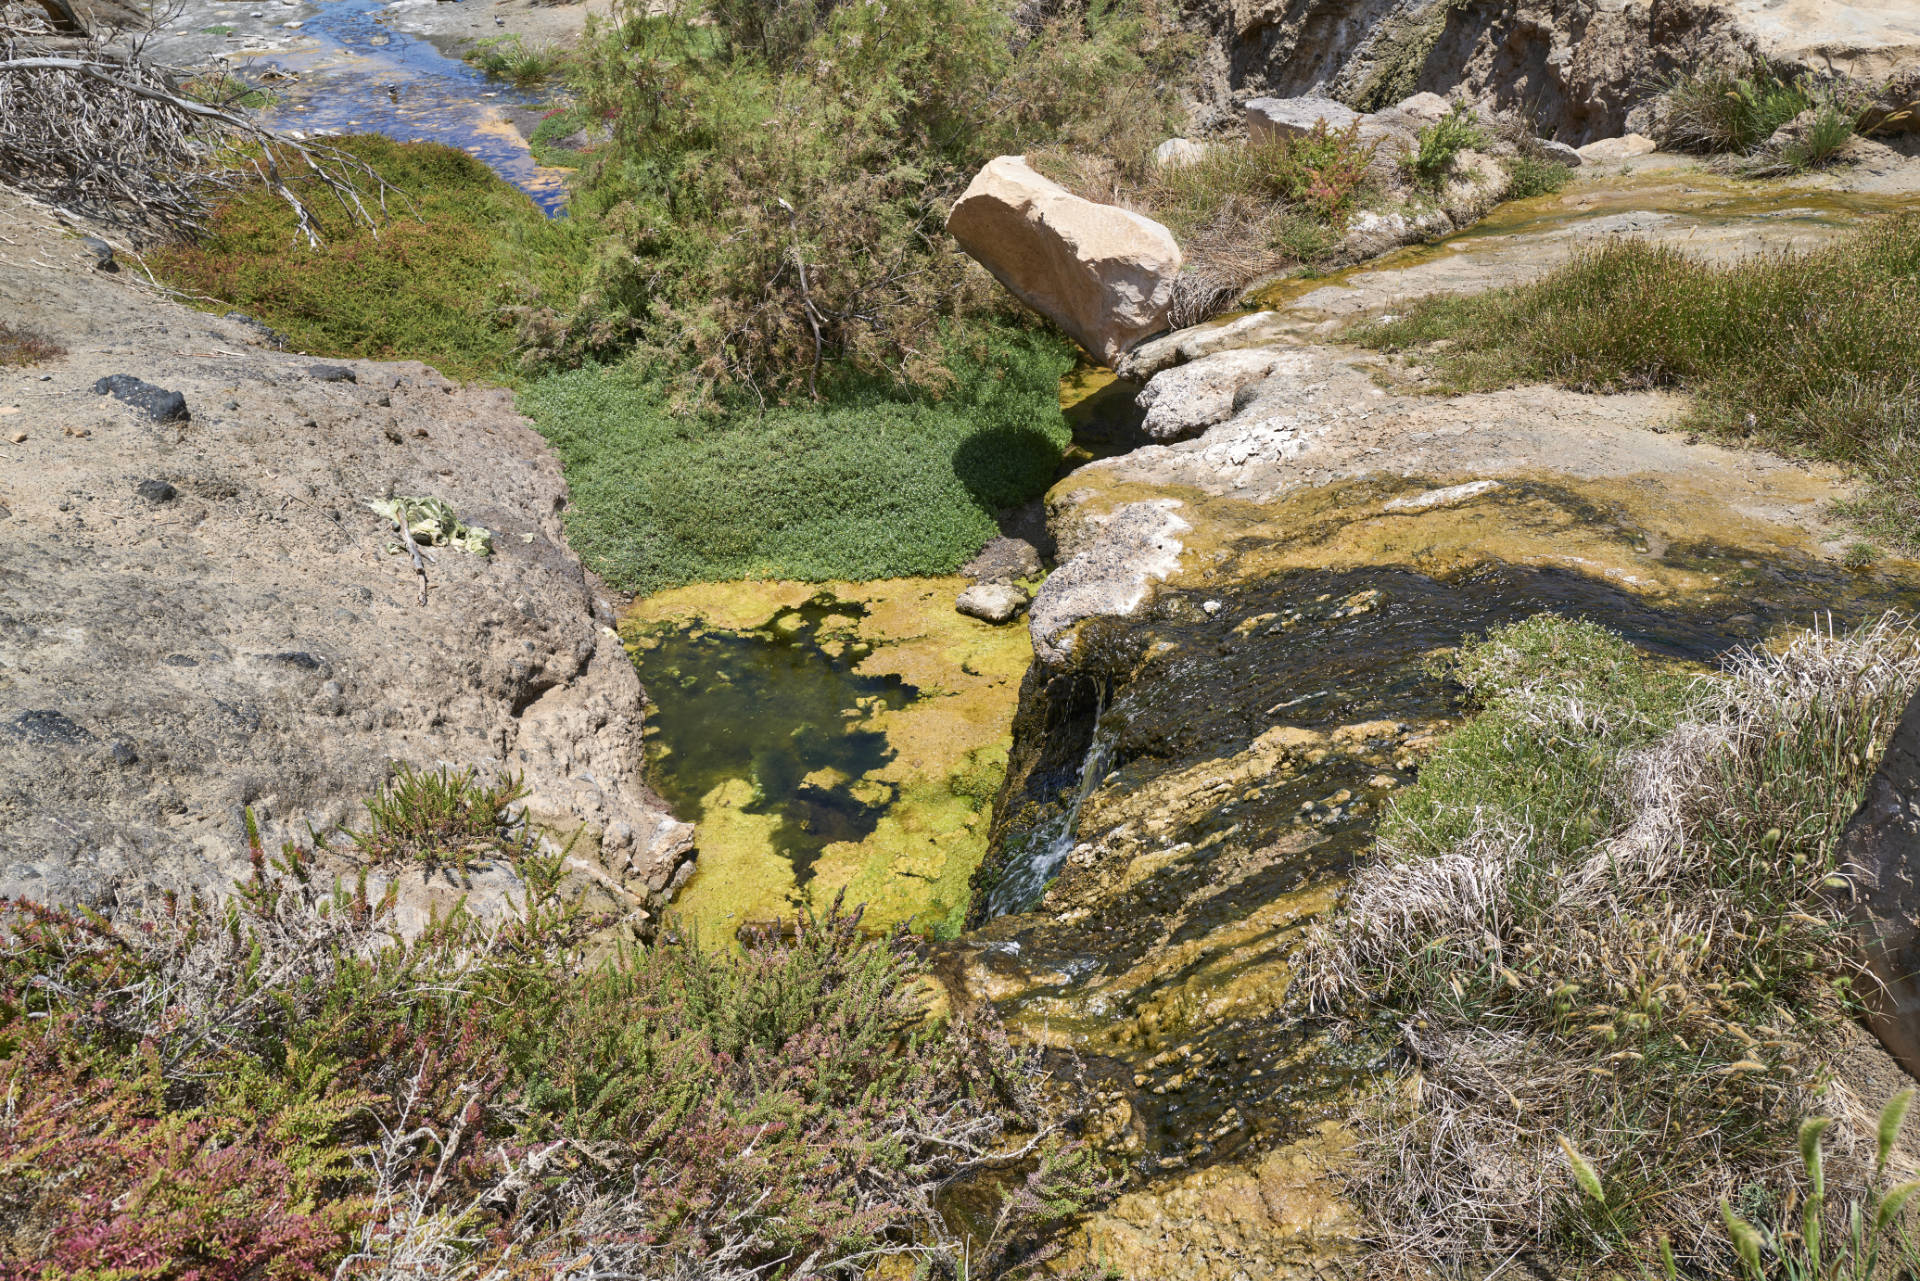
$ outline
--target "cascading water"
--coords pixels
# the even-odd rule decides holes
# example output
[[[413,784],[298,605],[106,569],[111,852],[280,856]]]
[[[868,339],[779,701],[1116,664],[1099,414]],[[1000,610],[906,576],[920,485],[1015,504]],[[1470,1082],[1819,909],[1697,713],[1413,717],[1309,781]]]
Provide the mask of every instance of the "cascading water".
[[[1117,735],[1103,724],[1107,707],[1107,694],[1103,688],[1096,709],[1092,736],[1079,768],[1071,801],[1062,809],[1036,825],[1009,856],[1004,873],[988,896],[988,918],[1000,917],[1028,909],[1037,900],[1065,862],[1075,845],[1074,834],[1083,804],[1106,776]]]

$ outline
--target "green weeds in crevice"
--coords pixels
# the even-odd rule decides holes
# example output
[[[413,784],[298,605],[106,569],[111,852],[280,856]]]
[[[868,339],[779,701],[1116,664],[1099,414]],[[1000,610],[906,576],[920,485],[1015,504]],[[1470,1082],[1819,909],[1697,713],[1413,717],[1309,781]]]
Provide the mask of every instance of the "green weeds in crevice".
[[[541,1279],[572,1272],[731,1281],[884,1269],[890,1257],[949,1276],[966,1261],[999,1276],[1012,1258],[1045,1259],[1049,1224],[1107,1188],[1082,1149],[1061,1137],[1071,1091],[1052,1095],[1033,1055],[1013,1050],[992,1021],[924,1018],[923,965],[903,938],[871,939],[841,908],[721,953],[673,942],[627,947],[559,889],[563,860],[521,844],[512,860],[523,888],[482,921],[461,905],[404,933],[400,874],[385,874],[386,890],[323,884],[310,854],[292,845],[272,860],[254,842],[252,876],[227,900],[169,899],[115,918],[0,899],[0,1144],[0,1263],[38,1278],[139,1277],[154,1281],[380,1281],[397,1277]],[[1006,1213],[987,1242],[949,1227],[936,1200],[953,1182],[989,1172],[1006,1183]]]
[[[1476,296],[1423,298],[1394,320],[1362,324],[1350,337],[1382,350],[1417,352],[1451,390],[1480,390],[1537,380],[1599,392],[1678,386],[1696,394],[1688,426],[1852,466],[1871,482],[1869,495],[1850,510],[1872,536],[1906,548],[1920,541],[1920,375],[1920,294],[1920,216],[1880,218],[1824,249],[1751,258],[1725,267],[1709,265],[1676,249],[1627,239],[1588,250],[1533,284]]]
[[[1733,156],[1744,173],[1757,177],[1799,173],[1825,165],[1839,155],[1855,137],[1867,99],[1854,85],[1803,75],[1787,79],[1763,62],[1743,72],[1723,67],[1671,74],[1661,85],[1662,121],[1659,140],[1667,149]]]
[[[472,768],[456,772],[444,766],[423,772],[403,763],[389,782],[365,802],[367,827],[347,834],[361,858],[376,866],[420,866],[430,873],[443,869],[465,872],[483,857],[513,859],[526,855],[533,839],[520,804],[528,793],[516,776],[491,784],[481,782]]]
[[[1366,1130],[1352,1186],[1382,1244],[1441,1264],[1529,1248],[1560,1265],[1639,1273],[1656,1270],[1655,1241],[1669,1239],[1691,1271],[1715,1272],[1730,1263],[1716,1207],[1723,1196],[1750,1219],[1790,1204],[1777,1158],[1817,1099],[1855,1013],[1855,954],[1834,902],[1848,887],[1835,858],[1837,840],[1920,678],[1920,642],[1910,626],[1890,618],[1851,635],[1809,632],[1778,652],[1736,652],[1719,672],[1698,675],[1653,663],[1599,626],[1544,616],[1501,629],[1462,649],[1451,669],[1478,707],[1474,717],[1446,739],[1380,822],[1378,860],[1360,870],[1344,903],[1310,931],[1299,987],[1308,1003],[1372,1028],[1404,1053],[1418,1088],[1386,1096]],[[1846,1186],[1866,1188],[1870,1171],[1847,1165]]]
[[[1566,187],[1573,177],[1573,170],[1562,161],[1521,154],[1503,160],[1511,180],[1505,199],[1519,200],[1557,193]]]
[[[508,81],[521,88],[533,88],[563,75],[568,64],[566,51],[545,43],[527,44],[516,34],[482,39],[464,54],[464,60],[491,76]]]

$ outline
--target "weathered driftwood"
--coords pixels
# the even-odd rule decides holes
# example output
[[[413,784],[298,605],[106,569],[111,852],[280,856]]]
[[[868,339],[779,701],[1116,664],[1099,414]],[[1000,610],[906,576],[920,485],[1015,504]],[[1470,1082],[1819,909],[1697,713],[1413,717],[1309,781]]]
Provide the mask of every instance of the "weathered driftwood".
[[[311,175],[355,223],[374,230],[377,218],[361,197],[368,190],[381,205],[387,188],[369,167],[337,148],[281,134],[259,123],[244,106],[206,91],[183,70],[161,66],[146,55],[146,34],[98,26],[78,34],[58,28],[39,7],[0,2],[0,182],[96,219],[120,224],[139,237],[190,235],[200,228],[211,200],[251,176],[290,204],[310,245],[321,239],[311,206],[290,184],[288,169]]]

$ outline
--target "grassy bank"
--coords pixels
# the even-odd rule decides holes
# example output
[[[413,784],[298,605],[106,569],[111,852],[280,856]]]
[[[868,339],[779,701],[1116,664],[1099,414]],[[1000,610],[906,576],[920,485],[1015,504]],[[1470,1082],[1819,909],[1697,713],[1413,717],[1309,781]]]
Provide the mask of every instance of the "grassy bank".
[[[1778,1223],[1805,1193],[1787,1177],[1798,1125],[1816,1109],[1855,1011],[1853,949],[1834,913],[1835,843],[1920,676],[1920,648],[1910,627],[1885,623],[1851,636],[1807,633],[1782,652],[1737,654],[1720,673],[1697,675],[1653,664],[1601,627],[1544,616],[1500,630],[1460,651],[1451,669],[1479,710],[1448,738],[1380,822],[1378,859],[1359,873],[1343,906],[1311,935],[1301,988],[1316,1007],[1354,1020],[1404,1053],[1411,1082],[1372,1117],[1354,1187],[1384,1247],[1432,1262],[1461,1262],[1529,1248],[1566,1267],[1657,1275],[1663,1239],[1692,1274],[1732,1271],[1720,1202],[1748,1221]],[[1830,1163],[1836,1205],[1871,1174],[1845,1143]]]
[[[356,841],[383,880],[481,860],[514,867],[526,887],[491,925],[457,910],[404,939],[391,893],[324,886],[297,850],[271,861],[256,848],[253,879],[228,903],[173,901],[107,921],[7,899],[0,907],[0,1217],[0,1269],[18,1277],[216,1281],[641,1275],[724,1281],[920,1267],[999,1267],[1085,1187],[1073,1149],[1052,1137],[1032,1064],[989,1025],[920,1021],[919,964],[899,942],[862,937],[854,918],[832,915],[733,955],[668,944],[624,951],[555,890],[562,869],[503,818],[502,793],[461,778],[407,776],[383,796]],[[1032,1181],[993,1240],[962,1241],[933,1206],[938,1190],[1033,1137]]]
[[[1530,381],[1550,381],[1590,392],[1678,386],[1696,394],[1689,427],[1855,467],[1873,486],[1856,513],[1876,536],[1910,547],[1920,538],[1920,457],[1912,445],[1920,431],[1920,358],[1920,217],[1903,215],[1877,220],[1826,249],[1753,258],[1728,267],[1710,266],[1678,250],[1625,239],[1588,250],[1532,285],[1467,297],[1432,297],[1414,303],[1399,318],[1362,325],[1350,337],[1367,346],[1416,354],[1452,390],[1484,390]]]
[[[450,147],[360,135],[336,140],[339,147],[376,169],[394,189],[386,195],[387,215],[375,235],[353,223],[341,205],[309,175],[289,179],[315,213],[324,243],[309,249],[288,203],[258,186],[242,187],[215,210],[203,239],[152,254],[153,270],[175,287],[244,311],[282,332],[296,349],[334,356],[421,360],[457,378],[510,379],[518,369],[514,310],[574,297],[592,247],[589,229],[565,220],[551,221],[526,197],[478,160]]]

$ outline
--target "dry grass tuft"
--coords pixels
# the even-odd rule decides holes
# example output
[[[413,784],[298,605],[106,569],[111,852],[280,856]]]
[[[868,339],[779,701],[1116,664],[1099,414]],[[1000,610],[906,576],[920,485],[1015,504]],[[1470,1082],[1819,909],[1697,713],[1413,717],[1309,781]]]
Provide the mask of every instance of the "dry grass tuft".
[[[1646,667],[1625,643],[1594,626],[1543,617],[1505,629],[1465,651],[1457,669],[1483,710],[1448,742],[1382,824],[1381,860],[1358,873],[1343,908],[1311,931],[1299,989],[1318,1010],[1377,1019],[1407,1059],[1405,1088],[1370,1118],[1355,1188],[1385,1249],[1428,1261],[1462,1261],[1491,1250],[1544,1247],[1561,1257],[1653,1268],[1655,1241],[1668,1236],[1695,1265],[1724,1265],[1719,1200],[1754,1218],[1770,1217],[1786,1193],[1792,1127],[1812,1110],[1853,1005],[1856,960],[1831,905],[1839,880],[1834,845],[1907,701],[1920,686],[1920,635],[1895,617],[1850,634],[1810,631],[1779,653],[1739,652],[1714,676],[1688,678]],[[1610,1193],[1601,1201],[1579,1193],[1563,1138],[1587,1158]],[[1867,1169],[1841,1138],[1828,1171],[1838,1186],[1859,1186]]]

